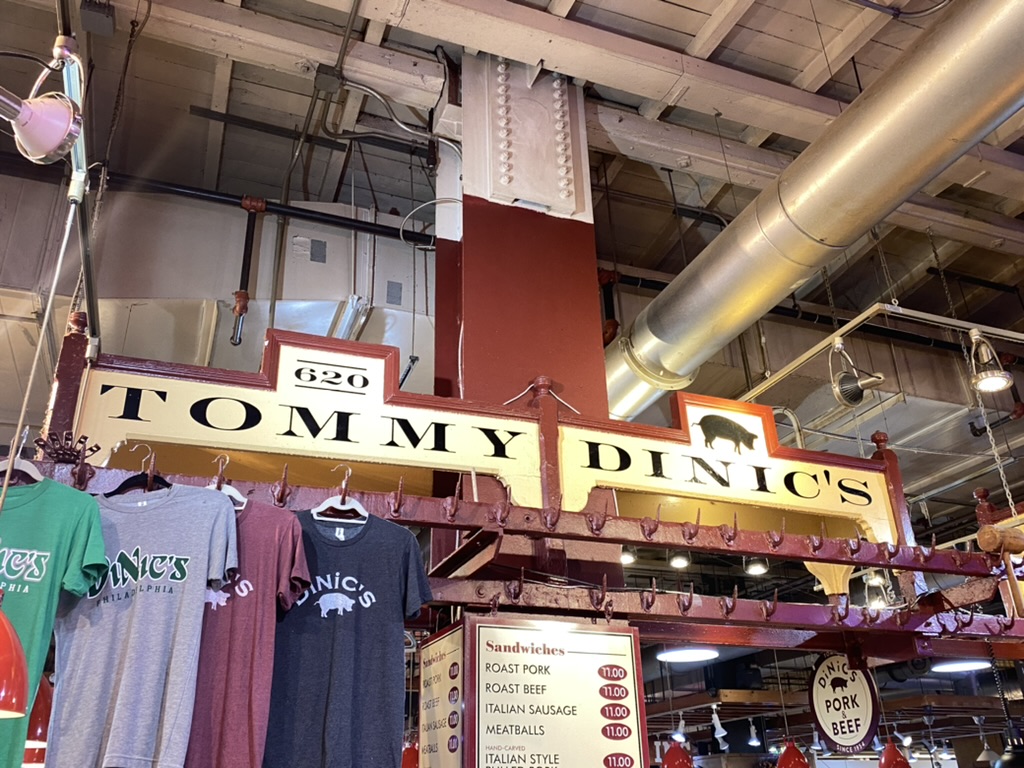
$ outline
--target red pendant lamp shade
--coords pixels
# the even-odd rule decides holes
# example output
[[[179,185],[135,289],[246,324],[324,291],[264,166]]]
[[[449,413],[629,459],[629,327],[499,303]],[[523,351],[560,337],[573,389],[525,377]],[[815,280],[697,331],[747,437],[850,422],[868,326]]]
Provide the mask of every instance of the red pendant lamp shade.
[[[402,753],[401,768],[418,768],[419,764],[419,750],[418,739],[414,739],[413,742],[404,748]]]
[[[46,750],[41,748],[35,749],[26,749],[22,765],[25,766],[41,766],[45,764],[45,754]]]
[[[0,609],[0,718],[8,718],[24,716],[26,712],[29,693],[27,663],[21,643],[11,623]],[[0,589],[0,604],[2,604],[3,593]]]
[[[33,707],[29,716],[29,727],[26,744],[26,748],[46,748],[53,698],[53,687],[45,673],[40,681]]]
[[[903,753],[893,742],[890,737],[886,743],[880,758],[879,768],[910,768],[909,763]]]
[[[792,740],[789,740],[779,758],[777,764],[777,768],[810,768],[806,758]]]
[[[678,742],[673,742],[662,758],[662,768],[694,768],[694,764],[691,756],[688,751],[681,746]]]

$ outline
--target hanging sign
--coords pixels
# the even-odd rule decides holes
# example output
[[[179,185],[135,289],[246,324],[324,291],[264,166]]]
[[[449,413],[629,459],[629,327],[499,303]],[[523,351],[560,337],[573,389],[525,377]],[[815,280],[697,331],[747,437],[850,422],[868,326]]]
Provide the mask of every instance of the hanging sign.
[[[527,768],[572,768],[582,765],[609,768],[646,768],[648,760],[636,629],[604,628],[560,622],[493,620],[479,619],[471,624],[475,702],[469,727],[475,743],[467,767],[520,766]]]
[[[842,655],[829,655],[821,658],[813,671],[809,685],[810,706],[820,738],[831,751],[841,754],[851,754],[861,752],[871,744],[877,732],[879,721],[879,701],[874,679],[868,672],[851,668],[846,657]]]
[[[457,625],[449,631],[433,637],[421,646],[420,669],[419,768],[461,768],[463,747],[463,722],[465,705],[464,668],[464,629]]]

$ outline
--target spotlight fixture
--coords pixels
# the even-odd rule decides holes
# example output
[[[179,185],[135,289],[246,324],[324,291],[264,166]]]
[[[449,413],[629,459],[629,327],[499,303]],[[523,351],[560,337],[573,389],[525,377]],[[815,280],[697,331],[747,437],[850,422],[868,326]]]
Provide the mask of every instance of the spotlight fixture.
[[[691,561],[689,555],[684,552],[674,552],[671,556],[669,563],[672,568],[679,569],[684,569],[688,567]]]
[[[938,750],[937,745],[932,741],[926,739],[922,739],[922,744],[926,751],[930,755],[934,755]]]
[[[724,728],[720,720],[717,709],[718,705],[713,703],[712,708],[712,722],[715,729],[713,734],[720,742],[728,733]]]
[[[885,585],[886,581],[885,575],[880,571],[876,569],[872,569],[863,576],[863,579],[866,585],[874,587],[882,587]]]
[[[752,718],[748,718],[749,726],[749,732],[748,745],[752,747],[761,747],[761,741],[759,738],[754,724]]]
[[[687,738],[685,731],[685,721],[681,718],[678,725],[671,735],[671,739],[675,742],[682,744],[686,744]]]
[[[969,332],[969,337],[971,341],[970,360],[970,382],[973,389],[979,393],[993,393],[1002,391],[1010,387],[1013,382],[1013,375],[1003,369],[990,342],[984,337],[979,329],[973,327]]]
[[[829,356],[829,366],[831,377],[831,385],[834,396],[839,404],[846,407],[854,407],[862,403],[866,391],[881,386],[885,380],[882,373],[869,373],[859,370],[846,350],[844,341],[841,337],[834,340],[832,353],[840,357],[842,368],[832,375],[832,355]]]
[[[633,547],[623,548],[623,549],[620,555],[620,561],[622,565],[631,565],[635,563],[637,559],[636,551]]]
[[[777,744],[774,743],[769,746],[768,750],[769,754],[774,755],[779,755],[780,750]]]
[[[722,752],[729,752],[729,744],[725,741],[723,737],[716,737],[718,742],[719,748]]]
[[[658,652],[656,657],[659,661],[669,663],[690,663],[708,661],[715,659],[719,657],[719,653],[715,648],[701,647],[675,647],[673,648],[666,648]]]
[[[904,735],[899,732],[898,727],[894,725],[892,734],[895,739],[905,747],[909,747],[912,742],[912,737]]]
[[[943,741],[941,750],[937,756],[938,759],[943,760],[949,760],[953,759],[954,755],[950,750],[948,746],[948,742]]]
[[[942,673],[952,673],[973,671],[977,671],[989,668],[990,664],[988,661],[966,659],[968,660],[945,660],[933,665],[930,671]]]
[[[53,92],[23,100],[10,91],[0,86],[0,117],[12,123],[15,140],[19,153],[36,164],[49,164],[63,157],[70,149],[79,136],[82,125],[82,117],[79,107],[64,94]]]
[[[876,752],[882,752],[883,746],[878,735],[877,736],[877,732],[872,741],[871,748]]]
[[[998,761],[1000,757],[998,753],[991,749],[986,737],[983,741],[983,749],[974,762],[984,762],[993,765]]]
[[[906,749],[905,751],[905,755],[908,763],[916,763],[918,760],[918,753],[916,750]]]
[[[810,749],[814,752],[822,752],[823,749],[817,729],[812,727],[812,743]]]
[[[767,559],[763,557],[756,556],[750,557],[744,559],[744,569],[747,574],[751,576],[760,576],[766,574],[769,569],[769,565]]]

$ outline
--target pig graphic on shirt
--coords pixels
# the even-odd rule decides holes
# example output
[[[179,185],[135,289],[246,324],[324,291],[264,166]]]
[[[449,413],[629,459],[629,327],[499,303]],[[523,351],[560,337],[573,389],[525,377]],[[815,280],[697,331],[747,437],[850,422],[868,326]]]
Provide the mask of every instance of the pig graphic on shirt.
[[[230,594],[219,590],[213,590],[207,587],[206,592],[205,602],[211,605],[212,610],[216,611],[218,607],[224,607],[226,604]]]
[[[352,612],[355,601],[344,594],[336,593],[329,593],[323,595],[314,603],[320,607],[322,618],[326,618],[331,610],[336,610],[339,617],[346,612]]]

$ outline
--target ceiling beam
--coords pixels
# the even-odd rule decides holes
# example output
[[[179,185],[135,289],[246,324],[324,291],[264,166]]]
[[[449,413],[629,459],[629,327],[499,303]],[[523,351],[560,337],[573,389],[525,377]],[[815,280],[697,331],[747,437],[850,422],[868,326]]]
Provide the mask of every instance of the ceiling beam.
[[[574,6],[575,0],[549,0],[547,11],[551,14],[560,17],[565,18]]]
[[[827,43],[823,52],[818,54],[814,60],[790,82],[793,86],[810,91],[817,91],[868,42],[893,18],[889,15],[870,9],[861,10],[850,23],[843,27],[833,39]]]
[[[721,0],[717,6],[685,49],[687,54],[697,58],[706,59],[721,43],[725,37],[753,4],[754,0]]]

